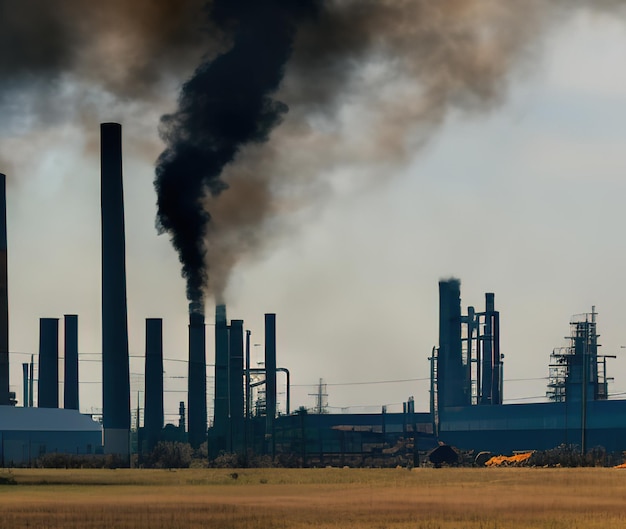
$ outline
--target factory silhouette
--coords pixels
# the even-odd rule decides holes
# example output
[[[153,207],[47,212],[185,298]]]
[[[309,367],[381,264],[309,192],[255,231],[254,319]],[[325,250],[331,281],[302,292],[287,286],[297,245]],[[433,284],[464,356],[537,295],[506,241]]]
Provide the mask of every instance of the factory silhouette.
[[[161,441],[183,441],[198,449],[206,443],[210,460],[224,454],[290,457],[303,465],[356,464],[393,459],[400,452],[418,455],[444,443],[468,450],[508,453],[518,450],[544,450],[564,444],[578,446],[583,451],[600,445],[609,451],[626,450],[626,400],[608,400],[606,355],[599,355],[596,311],[571,319],[570,345],[552,352],[547,403],[503,404],[502,355],[500,349],[500,317],[493,293],[486,293],[484,309],[469,308],[462,314],[459,279],[449,278],[439,282],[439,342],[430,355],[430,412],[416,413],[414,397],[407,398],[401,413],[388,413],[384,406],[380,413],[336,414],[289,409],[289,370],[277,364],[276,314],[265,314],[265,360],[262,368],[250,366],[250,335],[241,319],[228,320],[226,306],[220,303],[215,309],[215,333],[214,388],[207,388],[207,339],[204,305],[192,301],[189,312],[187,400],[180,403],[179,424],[165,426],[163,402],[163,320],[145,319],[145,377],[144,426],[131,433],[130,386],[125,258],[125,237],[122,168],[122,127],[116,123],[101,124],[102,316],[102,424],[79,412],[78,315],[63,316],[64,368],[63,409],[59,402],[59,319],[40,318],[39,337],[37,408],[34,404],[34,359],[23,365],[23,395],[20,402],[9,386],[9,350],[6,200],[5,176],[0,179],[0,463],[5,466],[33,464],[37,458],[50,453],[73,454],[113,454],[129,465],[131,452],[147,453]],[[277,372],[287,376],[287,413],[277,414]],[[207,399],[213,399],[213,417],[208,417]]]

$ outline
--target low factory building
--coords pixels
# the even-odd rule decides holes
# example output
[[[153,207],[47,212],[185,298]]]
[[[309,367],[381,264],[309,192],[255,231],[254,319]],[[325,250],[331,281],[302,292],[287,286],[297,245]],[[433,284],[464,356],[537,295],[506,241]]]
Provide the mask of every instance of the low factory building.
[[[51,408],[0,406],[0,464],[5,467],[30,465],[38,458],[46,454],[57,453],[82,455],[102,452],[102,426],[88,415],[84,415],[75,410]]]

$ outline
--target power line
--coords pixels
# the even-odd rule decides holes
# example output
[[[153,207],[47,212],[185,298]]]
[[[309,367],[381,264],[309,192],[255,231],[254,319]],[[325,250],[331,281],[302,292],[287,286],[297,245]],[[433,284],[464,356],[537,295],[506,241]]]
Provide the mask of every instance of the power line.
[[[505,401],[510,402],[526,400],[537,399],[546,399],[546,395],[542,395],[538,396],[524,397],[514,398],[504,399]]]
[[[340,383],[329,383],[324,385],[331,386],[342,386],[365,385],[385,384],[396,383],[400,383],[420,381],[426,381],[431,379],[427,377],[425,378],[399,379],[395,380],[371,381],[352,382]],[[316,387],[320,384],[291,384],[292,387]]]
[[[393,380],[371,381],[350,382],[336,383],[327,383],[326,386],[343,386],[368,385],[398,383],[402,383],[424,381],[429,381],[431,377],[421,377],[423,378],[399,379]],[[505,379],[504,382],[518,382],[525,381],[546,380],[550,377],[535,377],[532,378]],[[317,387],[319,384],[292,384],[292,387]]]
[[[511,382],[530,381],[545,380],[549,380],[549,377],[545,376],[545,377],[524,378],[510,379],[504,379],[504,382]]]

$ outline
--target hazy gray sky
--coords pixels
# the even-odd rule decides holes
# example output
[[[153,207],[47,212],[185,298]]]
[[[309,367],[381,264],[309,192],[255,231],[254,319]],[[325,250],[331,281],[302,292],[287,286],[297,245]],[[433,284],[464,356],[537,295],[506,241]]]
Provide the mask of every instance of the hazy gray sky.
[[[385,403],[392,412],[412,394],[420,411],[428,409],[428,356],[438,337],[438,279],[451,276],[461,278],[462,305],[484,306],[484,292],[493,291],[501,314],[501,348],[505,356],[505,403],[545,395],[550,351],[563,344],[571,315],[597,309],[602,353],[619,355],[609,365],[612,393],[626,392],[626,332],[624,328],[626,251],[623,240],[626,158],[626,24],[619,15],[572,12],[539,39],[507,77],[506,97],[491,109],[469,112],[453,109],[433,134],[408,128],[396,160],[373,163],[367,157],[350,159],[369,142],[368,91],[364,90],[340,104],[335,115],[312,124],[317,132],[343,130],[344,141],[317,179],[305,181],[265,230],[273,235],[263,249],[236,265],[226,293],[229,318],[244,319],[255,343],[263,343],[263,312],[277,312],[278,364],[290,369],[293,383],[292,406],[313,406],[315,385],[321,377],[328,385],[330,410],[377,411]],[[96,87],[78,89],[70,74],[42,92],[35,88],[2,101],[3,124],[0,129],[0,171],[8,173],[8,214],[11,384],[21,400],[21,363],[38,350],[38,318],[79,314],[81,409],[87,411],[101,407],[100,330],[100,260],[98,123],[118,120],[124,125],[124,154],[128,295],[132,373],[143,373],[144,318],[164,317],[165,358],[185,361],[187,354],[187,301],[176,255],[166,237],[155,232],[154,161],[163,147],[157,134],[158,116],[173,109],[179,79],[165,78],[159,96],[145,103],[119,101]],[[179,400],[186,400],[185,362],[165,361],[166,414],[173,421]],[[283,138],[283,158],[293,155],[293,172],[323,150]],[[133,407],[143,383],[139,375],[131,375]],[[51,110],[45,119],[34,119],[39,104]],[[213,329],[208,325],[209,362],[213,357]],[[382,384],[355,383],[415,379],[419,380]],[[262,360],[262,347],[256,347],[255,360]],[[79,90],[81,105],[71,105]],[[390,79],[390,90],[403,90]],[[209,300],[207,320],[214,314]]]

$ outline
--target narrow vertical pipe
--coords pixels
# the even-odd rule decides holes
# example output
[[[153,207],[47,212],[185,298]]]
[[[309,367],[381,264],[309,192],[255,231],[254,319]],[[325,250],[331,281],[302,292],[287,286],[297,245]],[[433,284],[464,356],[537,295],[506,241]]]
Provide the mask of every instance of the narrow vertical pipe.
[[[186,419],[186,414],[185,405],[184,401],[180,401],[179,404],[179,422],[178,427],[183,433],[185,429]]]
[[[58,330],[58,319],[54,318],[40,318],[39,362],[38,399],[38,407],[43,408],[59,408],[59,396],[58,384],[59,380],[58,359],[58,343],[59,339]]]
[[[6,176],[0,172],[0,405],[10,405],[11,401],[10,395],[9,378],[9,338],[8,305],[7,238],[6,197]]]
[[[101,128],[101,201],[102,263],[102,340],[104,453],[117,454],[127,458],[130,453],[129,439],[130,427],[130,394],[126,280],[125,261],[125,238],[122,169],[122,148],[121,125],[117,123],[102,123]]]
[[[474,307],[470,306],[468,308],[466,323],[467,334],[466,339],[467,347],[466,383],[470,391],[470,403],[474,404],[473,396],[472,377],[472,373],[475,360],[474,336],[475,320],[475,311]],[[481,391],[478,385],[476,388],[477,395]],[[479,373],[476,378],[480,379]],[[481,370],[477,369],[477,373]],[[477,384],[479,384],[478,380]]]
[[[29,387],[28,389],[29,381],[29,363],[22,363],[23,373],[23,407],[28,407],[28,401]]]
[[[438,437],[438,420],[437,391],[436,393],[437,385],[438,347],[433,346],[430,359],[429,357],[430,365],[430,414],[433,425],[433,432],[436,438]]]
[[[265,360],[266,382],[266,434],[269,438],[271,443],[270,450],[274,456],[274,421],[276,414],[276,314],[269,313],[265,315]]]
[[[251,343],[251,331],[246,329],[245,334],[246,338],[245,339],[245,415],[246,419],[250,419],[251,403],[250,387],[251,379],[250,375],[251,349],[250,350]]]
[[[405,437],[406,439],[407,433],[407,402],[403,402],[403,437]]]
[[[29,407],[34,407],[34,355],[31,355],[30,367],[29,374],[29,389],[28,402]]]
[[[381,427],[382,433],[382,442],[384,448],[386,441],[386,422],[387,406],[383,404],[381,411],[381,419],[382,423]]]
[[[78,315],[64,315],[64,408],[78,410],[79,408],[79,373],[78,350]]]
[[[244,358],[243,335],[243,320],[232,320],[230,325],[229,342],[229,386],[231,451],[236,452],[241,452],[243,443],[244,392]]]
[[[250,435],[249,428],[250,424],[251,396],[251,389],[250,385],[251,381],[250,372],[250,357],[251,353],[250,349],[251,343],[251,331],[246,329],[245,334],[245,401],[244,424],[244,453],[248,454]]]
[[[482,361],[482,373],[481,404],[495,404],[494,399],[494,386],[498,377],[495,374],[494,349],[493,323],[495,306],[493,293],[485,293],[485,320],[483,336]]]
[[[284,372],[286,376],[286,401],[285,405],[286,409],[286,415],[290,415],[290,401],[291,403],[290,394],[291,387],[290,380],[290,373],[288,369],[286,368],[277,368],[276,371],[279,372]]]
[[[501,372],[502,374],[502,363],[500,351],[499,311],[493,311],[492,321],[493,347],[493,362],[494,366],[493,370],[492,401],[493,404],[498,405],[502,404],[503,382]]]
[[[156,446],[164,425],[163,390],[163,340],[162,319],[156,318],[146,318],[145,368],[144,409],[144,424],[146,449],[151,450]]]
[[[188,420],[188,440],[192,447],[198,449],[207,439],[207,414],[206,391],[206,343],[204,314],[197,312],[191,312],[189,318],[189,352],[188,375],[188,404],[187,408]]]

